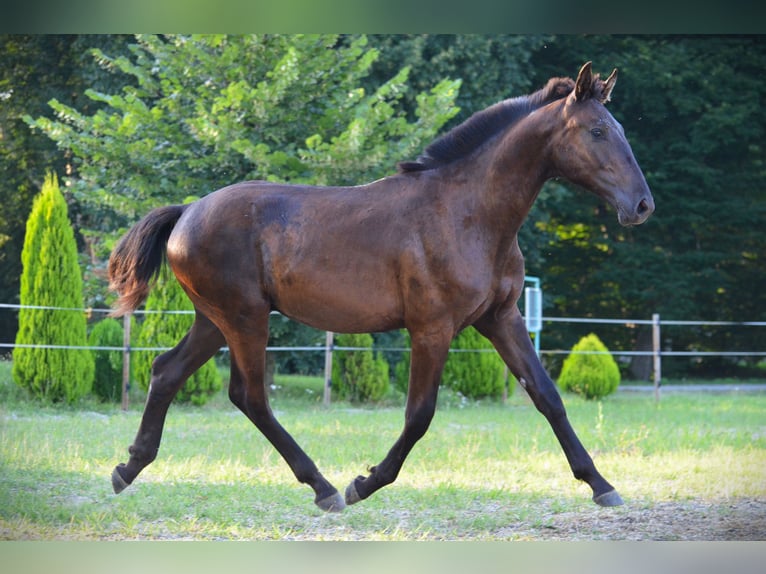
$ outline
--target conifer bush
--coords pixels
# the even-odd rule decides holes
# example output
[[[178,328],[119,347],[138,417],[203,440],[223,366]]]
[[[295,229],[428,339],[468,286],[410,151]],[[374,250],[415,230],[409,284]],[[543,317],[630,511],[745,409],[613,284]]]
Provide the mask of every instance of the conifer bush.
[[[35,348],[18,346],[14,348],[12,375],[15,382],[36,397],[53,402],[74,402],[91,392],[94,374],[94,362],[92,354],[87,348],[87,320],[84,312],[76,310],[83,308],[83,286],[74,233],[69,220],[66,201],[61,192],[55,175],[49,174],[46,178],[40,193],[35,199],[27,223],[22,255],[23,272],[21,276],[20,301],[22,305],[56,307],[61,309],[20,309],[16,344],[83,347],[66,349],[56,348]]]
[[[451,352],[445,365],[442,380],[444,385],[471,399],[490,398],[498,398],[502,396],[505,383],[505,368],[502,360],[490,342],[473,327],[469,327],[461,332],[452,342],[451,349],[467,350],[469,352]],[[509,393],[514,389],[511,385]]]
[[[93,385],[93,393],[103,401],[112,402],[120,401],[122,394],[122,382],[123,352],[119,350],[102,350],[93,350],[95,366],[95,375]],[[123,347],[123,328],[120,322],[112,318],[106,318],[97,322],[93,327],[89,336],[88,341],[90,347]]]
[[[580,340],[572,349],[572,353],[565,360],[557,383],[561,389],[579,394],[588,399],[599,399],[616,391],[620,382],[620,376],[619,367],[607,348],[595,334],[591,333]]]
[[[194,319],[194,314],[166,313],[147,313],[139,327],[136,342],[136,347],[160,348],[173,347],[177,345],[190,328]],[[163,267],[157,282],[146,299],[145,310],[150,311],[193,310],[193,306],[180,285],[167,267]],[[222,389],[222,378],[215,365],[214,359],[210,359],[189,378],[176,396],[175,401],[202,405],[206,403],[211,396]],[[148,390],[151,378],[151,366],[155,358],[164,351],[136,351],[131,362],[131,371],[140,388]]]
[[[336,334],[335,339],[335,345],[342,347],[362,347],[370,349],[350,351],[336,351],[333,355],[332,381],[333,391],[339,399],[349,400],[353,402],[373,402],[381,400],[388,392],[390,387],[388,364],[380,353],[373,353],[372,349],[373,339],[372,335],[366,334]]]

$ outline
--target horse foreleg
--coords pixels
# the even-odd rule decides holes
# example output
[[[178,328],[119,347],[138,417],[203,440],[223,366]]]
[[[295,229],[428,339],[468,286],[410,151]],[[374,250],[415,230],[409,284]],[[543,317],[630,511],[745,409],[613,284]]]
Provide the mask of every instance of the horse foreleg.
[[[446,330],[435,335],[427,336],[412,335],[412,345],[410,371],[410,378],[405,415],[405,425],[401,434],[382,462],[371,468],[369,476],[357,476],[346,489],[345,496],[346,504],[353,504],[368,497],[377,490],[393,482],[397,477],[407,456],[417,441],[425,435],[435,412],[439,383],[449,347],[450,339],[445,337]]]
[[[335,487],[323,477],[312,460],[301,448],[289,433],[279,424],[270,408],[264,380],[267,332],[264,337],[260,337],[255,346],[248,342],[230,344],[232,359],[229,398],[255,425],[276,449],[287,463],[299,482],[307,484],[315,491],[315,503],[322,511],[339,512],[345,508],[344,500]]]
[[[515,306],[509,316],[485,318],[474,326],[492,342],[514,375],[529,395],[536,407],[547,419],[565,454],[575,477],[588,483],[592,489],[594,502],[602,506],[615,506],[623,504],[621,497],[597,470],[591,458],[575,433],[569,421],[561,398],[553,382],[544,369],[535,352],[520,312]]]
[[[138,432],[129,450],[130,457],[127,463],[119,463],[112,473],[112,482],[115,493],[119,493],[132,483],[136,476],[155,459],[158,452],[165,419],[170,403],[188,378],[217,352],[225,341],[219,329],[199,312],[190,330],[179,343],[171,350],[158,356],[153,362],[149,390]]]

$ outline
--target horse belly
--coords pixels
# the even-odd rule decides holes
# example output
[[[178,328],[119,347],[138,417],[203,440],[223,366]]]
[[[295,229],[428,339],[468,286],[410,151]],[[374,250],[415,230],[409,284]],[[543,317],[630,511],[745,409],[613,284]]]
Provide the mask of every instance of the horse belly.
[[[395,258],[377,243],[365,245],[361,242],[345,244],[332,234],[298,234],[291,236],[289,229],[278,235],[265,234],[260,245],[265,279],[264,284],[274,308],[287,316],[316,328],[337,332],[377,332],[402,327],[402,307],[400,293],[396,283]]]
[[[362,274],[336,273],[309,273],[303,274],[291,273],[284,276],[277,285],[272,297],[275,309],[293,319],[319,329],[342,333],[363,333],[387,331],[403,327],[402,308],[395,289],[385,277],[366,277]]]

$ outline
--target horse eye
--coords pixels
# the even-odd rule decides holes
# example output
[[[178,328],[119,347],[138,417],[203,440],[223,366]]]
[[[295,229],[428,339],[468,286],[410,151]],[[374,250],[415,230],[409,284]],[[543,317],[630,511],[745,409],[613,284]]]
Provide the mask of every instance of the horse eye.
[[[604,134],[602,129],[600,128],[593,128],[592,130],[591,128],[591,133],[594,137],[599,138],[603,136]]]

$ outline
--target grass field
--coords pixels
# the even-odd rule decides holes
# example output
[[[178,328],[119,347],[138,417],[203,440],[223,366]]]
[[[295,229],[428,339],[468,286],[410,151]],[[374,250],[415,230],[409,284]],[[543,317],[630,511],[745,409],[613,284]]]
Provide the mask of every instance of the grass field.
[[[590,488],[574,480],[549,427],[520,390],[504,404],[467,402],[445,393],[429,433],[414,449],[395,483],[340,514],[326,514],[314,507],[312,490],[296,481],[285,463],[245,417],[227,403],[223,394],[204,408],[172,406],[158,457],[123,494],[113,495],[109,476],[115,464],[125,460],[140,419],[141,404],[135,399],[127,413],[115,406],[88,403],[77,408],[42,406],[20,400],[11,389],[0,387],[0,538],[8,540],[263,540],[605,540],[766,540],[766,394],[673,394],[656,404],[651,394],[618,393],[599,403],[564,396],[572,423],[604,475],[618,488],[627,505],[614,509],[599,509],[590,500]],[[316,380],[279,379],[272,403],[278,417],[341,492],[352,478],[381,460],[402,429],[402,407],[360,408],[339,402],[326,409],[319,404]]]

